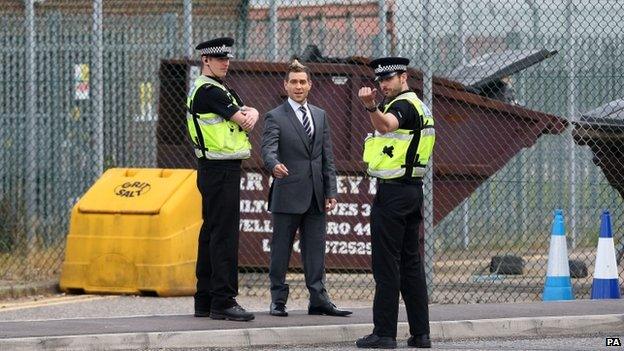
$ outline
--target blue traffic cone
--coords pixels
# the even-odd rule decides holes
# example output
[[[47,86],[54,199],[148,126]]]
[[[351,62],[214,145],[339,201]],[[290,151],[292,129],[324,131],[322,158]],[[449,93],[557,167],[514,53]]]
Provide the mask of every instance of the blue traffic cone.
[[[591,294],[591,299],[616,299],[620,298],[620,292],[613,237],[612,232],[610,214],[606,209],[601,216],[601,225],[596,257],[594,275]]]
[[[574,296],[571,283],[569,268],[567,249],[567,244],[565,234],[563,213],[561,209],[557,209],[554,214],[554,218],[551,235],[548,262],[547,274],[543,294],[543,301],[573,300]]]

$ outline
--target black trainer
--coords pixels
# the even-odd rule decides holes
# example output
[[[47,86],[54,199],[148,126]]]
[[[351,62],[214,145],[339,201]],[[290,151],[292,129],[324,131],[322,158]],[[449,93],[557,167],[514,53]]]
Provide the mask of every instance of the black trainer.
[[[396,349],[397,345],[396,339],[391,337],[380,337],[375,334],[371,334],[357,340],[355,345],[359,348],[367,348],[390,349]]]
[[[254,319],[255,317],[253,313],[247,312],[244,308],[237,304],[233,306],[225,309],[212,309],[210,313],[210,318],[213,319],[220,320],[243,321],[249,321]]]
[[[431,344],[430,335],[428,334],[423,334],[419,335],[411,336],[407,341],[407,345],[411,347],[422,348],[431,348]]]

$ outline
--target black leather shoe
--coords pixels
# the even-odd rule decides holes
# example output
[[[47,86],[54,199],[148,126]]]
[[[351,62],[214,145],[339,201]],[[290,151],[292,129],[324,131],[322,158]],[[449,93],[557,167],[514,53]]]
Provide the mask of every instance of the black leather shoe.
[[[333,303],[328,303],[318,306],[308,306],[308,315],[318,315],[339,316],[347,316],[352,314],[352,311],[344,310],[337,309]]]
[[[428,334],[423,334],[421,335],[412,336],[408,339],[407,344],[407,345],[411,347],[422,348],[431,348],[431,344],[430,335]]]
[[[270,315],[274,316],[287,317],[288,315],[285,304],[281,303],[271,303],[270,308]]]
[[[390,349],[394,349],[397,347],[397,343],[395,339],[390,337],[380,337],[375,334],[371,334],[357,340],[355,345],[359,348],[367,348]]]
[[[249,321],[254,319],[255,317],[253,313],[247,312],[244,308],[239,305],[235,305],[231,307],[226,309],[212,309],[210,313],[210,318],[213,319],[220,320],[243,321]]]

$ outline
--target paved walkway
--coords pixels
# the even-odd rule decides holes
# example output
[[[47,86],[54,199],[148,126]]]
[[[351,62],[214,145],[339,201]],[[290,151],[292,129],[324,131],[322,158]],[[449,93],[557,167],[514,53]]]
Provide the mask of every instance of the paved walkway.
[[[246,347],[270,345],[316,344],[353,341],[372,330],[371,308],[355,308],[351,317],[308,316],[304,310],[290,311],[290,316],[285,318],[274,317],[263,311],[256,313],[256,319],[251,322],[237,322],[217,321],[206,318],[196,318],[189,314],[170,314],[126,315],[119,299],[107,299],[106,310],[102,310],[100,317],[59,318],[58,306],[38,306],[38,317],[33,319],[11,317],[12,321],[4,318],[0,309],[0,349],[17,350],[60,349],[64,350],[189,348],[210,347]],[[508,337],[538,335],[571,335],[581,333],[612,333],[620,336],[624,331],[624,300],[579,300],[563,302],[455,305],[434,305],[430,307],[432,338],[436,340],[482,337]],[[399,327],[399,339],[408,338],[408,329],[403,307]],[[90,304],[101,303],[101,299],[81,302],[83,310]],[[6,311],[5,316],[17,311]],[[158,298],[151,298],[153,302],[159,302]]]

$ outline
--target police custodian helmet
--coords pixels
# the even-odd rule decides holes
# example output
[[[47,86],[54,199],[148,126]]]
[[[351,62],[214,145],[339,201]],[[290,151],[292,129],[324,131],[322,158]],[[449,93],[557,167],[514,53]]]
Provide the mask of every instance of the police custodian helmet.
[[[407,71],[407,67],[410,61],[409,59],[401,57],[385,57],[381,58],[378,58],[370,62],[368,66],[374,70],[375,76],[375,81],[388,78],[393,76]]]
[[[220,57],[225,57],[232,58],[233,56],[231,53],[234,39],[227,37],[222,37],[203,42],[197,45],[195,49],[200,51],[201,56]]]

